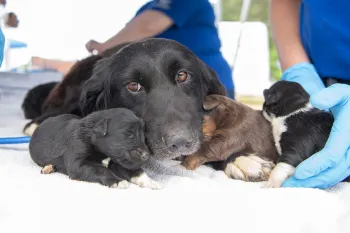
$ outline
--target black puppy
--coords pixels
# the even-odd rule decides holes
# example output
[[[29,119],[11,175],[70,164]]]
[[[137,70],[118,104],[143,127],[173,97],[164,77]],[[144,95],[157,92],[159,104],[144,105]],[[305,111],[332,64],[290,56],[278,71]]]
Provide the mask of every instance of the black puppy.
[[[70,179],[99,183],[111,187],[126,188],[130,185],[129,181],[143,187],[149,187],[153,189],[161,188],[161,185],[152,180],[142,171],[141,166],[147,162],[149,158],[149,150],[145,143],[144,131],[144,124],[134,113],[127,109],[119,108],[96,112],[82,119],[74,115],[69,114],[65,114],[55,117],[47,118],[35,131],[30,141],[29,148],[33,161],[43,168],[42,173],[49,173],[56,171],[68,175]]]
[[[272,171],[268,181],[264,187],[280,187],[284,181],[294,173],[295,167],[318,151],[322,150],[329,136],[334,120],[332,114],[312,107],[309,101],[310,96],[301,85],[295,82],[279,81],[273,85],[268,89],[264,90],[264,95],[265,101],[263,105],[263,114],[272,124],[274,140],[279,156],[276,166]]]
[[[22,103],[21,107],[24,113],[25,118],[28,119],[33,119],[39,117],[42,113],[42,108],[43,104],[50,93],[58,83],[59,82],[48,82],[50,83],[41,84],[37,86],[34,87],[28,91]]]

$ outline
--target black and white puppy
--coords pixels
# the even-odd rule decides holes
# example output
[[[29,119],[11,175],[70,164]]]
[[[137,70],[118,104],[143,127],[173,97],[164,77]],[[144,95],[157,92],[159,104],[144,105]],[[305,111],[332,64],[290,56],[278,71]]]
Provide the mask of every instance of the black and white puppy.
[[[332,114],[312,107],[309,101],[310,97],[301,85],[295,82],[279,81],[263,92],[265,100],[263,107],[263,116],[272,123],[272,127],[275,144],[279,155],[275,168],[272,171],[268,180],[264,186],[268,188],[279,188],[285,180],[294,174],[295,167],[318,151],[322,150],[329,136],[334,120]]]
[[[35,131],[30,141],[29,148],[31,157],[35,163],[42,167],[42,173],[46,174],[56,171],[68,175],[70,179],[97,183],[114,188],[129,188],[130,182],[143,187],[148,187],[154,189],[158,189],[162,186],[151,179],[145,174],[141,168],[149,159],[150,155],[149,150],[145,143],[144,128],[144,122],[139,118],[130,110],[123,108],[108,109],[110,110],[97,111],[83,118],[70,114],[65,114],[46,119]]]

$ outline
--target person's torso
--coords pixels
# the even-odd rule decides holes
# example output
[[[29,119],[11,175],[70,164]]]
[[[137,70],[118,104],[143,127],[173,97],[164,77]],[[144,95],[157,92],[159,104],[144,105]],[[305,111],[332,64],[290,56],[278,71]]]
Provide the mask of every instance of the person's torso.
[[[191,16],[181,28],[175,25],[171,27],[162,33],[155,37],[175,40],[184,45],[194,52],[198,57],[211,56],[220,54],[221,43],[215,23],[215,16],[214,11],[212,7],[209,2],[199,9],[195,15]],[[151,7],[152,1],[147,3],[138,11],[136,15],[137,15]]]
[[[321,78],[332,77],[342,79],[350,79],[350,0],[302,0],[300,12],[300,32],[303,45],[311,61],[315,66]]]

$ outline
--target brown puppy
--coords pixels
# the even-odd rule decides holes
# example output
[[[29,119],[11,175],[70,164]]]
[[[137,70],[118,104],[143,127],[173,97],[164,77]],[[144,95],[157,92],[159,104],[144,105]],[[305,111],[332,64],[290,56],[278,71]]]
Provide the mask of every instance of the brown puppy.
[[[258,182],[267,180],[277,158],[277,152],[273,141],[272,130],[270,124],[263,116],[261,111],[253,109],[236,101],[221,95],[210,95],[205,98],[203,108],[208,111],[204,119],[203,130],[205,137],[204,141],[200,149],[195,153],[186,157],[182,164],[186,169],[193,170],[207,162],[220,161],[224,161],[233,156],[232,162],[229,162],[225,168],[225,172],[229,177],[246,181],[254,181]]]

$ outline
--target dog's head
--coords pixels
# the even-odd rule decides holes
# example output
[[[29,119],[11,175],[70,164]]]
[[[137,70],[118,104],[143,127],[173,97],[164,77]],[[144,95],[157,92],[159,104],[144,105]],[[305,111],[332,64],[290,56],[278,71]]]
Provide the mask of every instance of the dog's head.
[[[263,91],[264,98],[265,100],[263,106],[263,114],[267,120],[271,120],[272,117],[276,117],[285,116],[300,109],[305,108],[309,104],[309,100],[310,96],[300,84],[295,82],[283,81],[278,81],[269,88]]]
[[[139,169],[144,163],[148,161],[150,153],[145,141],[144,128],[144,122],[136,116],[133,112],[127,109],[117,108],[98,112],[94,118],[98,118],[92,128],[92,144],[102,153],[109,157],[114,162],[119,164],[128,169]]]
[[[188,49],[184,46],[174,41],[165,39],[150,39],[126,45],[109,58],[103,59],[96,64],[92,78],[87,81],[82,88],[81,104],[83,113],[87,114],[93,111],[116,107],[122,107],[130,109],[145,121],[147,142],[154,155],[159,159],[167,159],[194,153],[199,147],[202,140],[202,105],[204,97],[209,94],[225,94],[225,89],[218,79],[214,71],[207,66]]]

